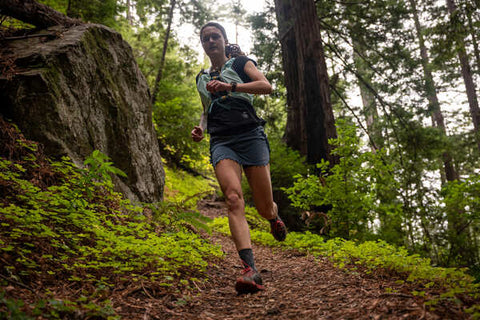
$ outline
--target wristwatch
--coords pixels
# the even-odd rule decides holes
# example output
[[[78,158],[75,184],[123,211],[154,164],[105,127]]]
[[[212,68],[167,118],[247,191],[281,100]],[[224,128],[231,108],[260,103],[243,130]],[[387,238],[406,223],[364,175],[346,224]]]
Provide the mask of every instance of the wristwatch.
[[[237,83],[236,82],[232,82],[230,83],[231,85],[231,92],[235,92],[236,90]]]

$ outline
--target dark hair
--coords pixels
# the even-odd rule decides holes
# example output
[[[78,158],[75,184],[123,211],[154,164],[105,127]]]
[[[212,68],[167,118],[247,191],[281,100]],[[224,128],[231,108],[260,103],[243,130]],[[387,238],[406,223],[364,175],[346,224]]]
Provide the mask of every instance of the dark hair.
[[[222,34],[226,42],[225,49],[225,54],[227,58],[238,57],[238,56],[242,56],[246,55],[242,51],[239,45],[235,44],[229,44],[226,32],[223,26],[216,22],[209,22],[202,26],[200,30],[200,38],[202,37],[202,33],[205,28],[208,27],[214,27],[218,29]]]
[[[202,27],[200,31],[200,38],[202,37],[202,33],[205,28],[208,27],[214,27],[220,30],[226,42],[228,42],[228,38],[227,37],[226,32],[223,26],[216,22],[209,22],[202,26]]]
[[[228,44],[225,48],[225,55],[229,58],[241,56],[245,56],[245,53],[241,51],[240,46],[236,44]]]

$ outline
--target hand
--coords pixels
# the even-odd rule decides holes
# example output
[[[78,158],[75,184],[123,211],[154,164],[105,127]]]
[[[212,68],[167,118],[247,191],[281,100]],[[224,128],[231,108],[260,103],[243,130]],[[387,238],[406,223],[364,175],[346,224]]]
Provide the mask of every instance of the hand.
[[[209,82],[208,82],[206,86],[207,91],[211,92],[212,93],[223,91],[230,91],[231,89],[231,84],[223,82],[217,80],[213,80]]]
[[[193,130],[191,132],[191,136],[194,142],[200,142],[204,137],[203,133],[203,129],[199,126],[195,126]]]

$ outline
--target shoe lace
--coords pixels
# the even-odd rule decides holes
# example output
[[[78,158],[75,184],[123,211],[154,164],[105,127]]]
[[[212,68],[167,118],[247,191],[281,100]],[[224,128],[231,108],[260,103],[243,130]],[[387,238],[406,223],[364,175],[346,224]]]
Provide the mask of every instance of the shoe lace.
[[[280,220],[276,220],[274,225],[274,229],[277,231],[279,231],[283,229],[284,227],[284,223]]]
[[[253,270],[251,267],[248,266],[243,269],[245,270],[242,270],[242,274],[245,274]]]

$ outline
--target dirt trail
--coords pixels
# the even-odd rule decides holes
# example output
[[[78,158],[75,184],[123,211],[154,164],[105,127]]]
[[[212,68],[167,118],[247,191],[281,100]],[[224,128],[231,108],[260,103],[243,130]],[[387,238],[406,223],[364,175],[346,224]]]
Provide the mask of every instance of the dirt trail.
[[[335,267],[326,258],[318,259],[295,252],[254,245],[253,249],[257,260],[256,264],[266,285],[266,290],[255,294],[237,295],[234,289],[235,278],[241,273],[240,262],[231,238],[215,235],[211,239],[222,246],[227,258],[208,271],[211,281],[204,287],[199,295],[184,306],[175,310],[178,314],[173,318],[192,319],[334,319],[466,319],[465,315],[454,309],[439,308],[434,312],[426,310],[421,298],[414,297],[411,293],[411,289],[397,283],[390,278],[382,279],[377,276],[367,276],[362,273],[343,271]],[[203,203],[199,205],[200,212],[208,216],[213,217],[226,214],[225,208],[219,203]]]
[[[256,245],[253,246],[257,267],[261,272],[267,290],[255,294],[237,295],[234,289],[235,280],[242,270],[233,242],[229,237],[215,234],[209,236],[213,242],[220,244],[227,256],[208,269],[210,281],[203,284],[198,284],[199,293],[192,296],[191,292],[164,293],[151,291],[142,287],[133,294],[129,294],[128,300],[123,299],[119,310],[129,320],[133,314],[136,319],[226,320],[231,319],[399,319],[469,319],[459,306],[449,303],[437,305],[433,311],[425,307],[423,298],[411,295],[413,290],[421,291],[426,289],[398,283],[395,278],[381,271],[375,274],[337,269],[326,257],[319,259],[293,251],[288,251]],[[212,218],[227,214],[223,203],[203,201],[199,205],[199,209],[203,214]]]

